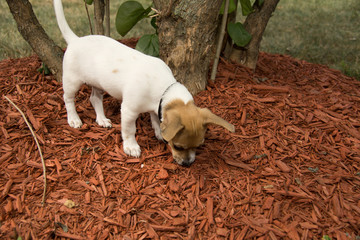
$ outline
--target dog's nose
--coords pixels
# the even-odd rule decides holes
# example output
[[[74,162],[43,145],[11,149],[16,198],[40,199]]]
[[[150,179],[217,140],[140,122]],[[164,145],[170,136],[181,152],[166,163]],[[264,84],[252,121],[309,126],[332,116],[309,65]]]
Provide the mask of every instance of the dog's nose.
[[[192,162],[187,161],[183,161],[181,165],[185,167],[190,167],[192,163]]]

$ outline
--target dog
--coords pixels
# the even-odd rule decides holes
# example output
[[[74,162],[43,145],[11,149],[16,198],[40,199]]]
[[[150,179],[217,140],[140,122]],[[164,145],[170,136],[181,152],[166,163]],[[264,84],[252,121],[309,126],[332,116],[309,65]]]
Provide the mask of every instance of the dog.
[[[196,148],[203,144],[206,130],[208,124],[217,124],[232,132],[236,131],[234,126],[205,108],[200,108],[195,105],[193,97],[184,85],[176,81],[170,69],[161,59],[146,55],[138,51],[126,46],[111,38],[99,35],[93,35],[78,37],[71,29],[66,21],[61,0],[54,0],[54,7],[59,28],[67,44],[67,49],[64,55],[63,64],[63,76],[62,74],[65,107],[67,111],[67,120],[69,125],[74,128],[82,127],[82,122],[77,113],[75,105],[75,96],[82,84],[86,84],[92,86],[90,101],[96,112],[96,121],[98,125],[108,128],[112,126],[111,121],[104,115],[103,100],[103,91],[117,99],[122,100],[121,107],[121,133],[123,141],[123,149],[126,154],[135,157],[139,157],[141,153],[140,147],[135,139],[136,127],[136,120],[140,113],[149,112],[153,129],[157,138],[166,142],[170,145],[174,159],[179,165],[188,166],[194,162]]]

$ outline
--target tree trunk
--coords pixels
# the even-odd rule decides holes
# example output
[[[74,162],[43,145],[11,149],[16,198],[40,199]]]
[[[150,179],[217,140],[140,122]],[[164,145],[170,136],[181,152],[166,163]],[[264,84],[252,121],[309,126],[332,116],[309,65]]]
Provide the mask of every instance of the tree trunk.
[[[62,64],[63,52],[47,34],[38,21],[33,11],[32,6],[28,0],[6,0],[12,14],[17,24],[19,31],[23,37],[30,45],[34,51],[39,57],[48,67],[55,76],[58,81],[61,81],[62,69]]]
[[[105,5],[104,0],[94,0],[94,30],[95,34],[100,35],[104,35],[104,28],[103,23],[104,19]]]
[[[248,15],[244,23],[245,29],[253,36],[250,42],[245,48],[241,48],[234,46],[234,47],[230,55],[230,59],[243,65],[255,70],[258,58],[260,44],[264,32],[268,22],[277,5],[280,0],[265,0],[262,6],[260,8],[256,3],[253,7],[255,11]]]
[[[105,0],[105,36],[111,37],[110,36],[110,0]]]
[[[215,53],[216,37],[219,23],[218,18],[222,0],[154,0],[154,6],[161,13],[157,23],[159,28],[160,56],[169,66],[172,70],[176,79],[185,85],[193,95],[205,89],[207,82],[210,63],[213,59]]]

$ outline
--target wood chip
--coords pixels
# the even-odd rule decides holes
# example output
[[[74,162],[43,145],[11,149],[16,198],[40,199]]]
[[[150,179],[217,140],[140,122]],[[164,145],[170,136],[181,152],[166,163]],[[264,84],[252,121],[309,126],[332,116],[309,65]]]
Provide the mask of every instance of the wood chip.
[[[140,158],[127,157],[122,148],[119,101],[105,94],[104,99],[105,115],[111,119],[114,127],[110,129],[99,127],[95,122],[95,113],[89,99],[91,88],[82,86],[76,97],[76,107],[84,125],[77,130],[68,126],[62,87],[53,77],[40,74],[37,70],[42,62],[35,56],[19,59],[7,59],[0,62],[0,95],[8,97],[24,110],[35,130],[43,151],[49,179],[44,207],[40,204],[43,187],[41,162],[33,139],[20,115],[4,98],[0,98],[0,165],[0,201],[1,239],[11,239],[18,236],[28,239],[47,239],[52,237],[67,239],[107,239],[117,236],[129,239],[320,239],[326,234],[332,239],[355,238],[360,220],[359,186],[360,182],[360,82],[326,66],[309,63],[283,55],[260,53],[256,72],[222,59],[218,67],[217,80],[193,98],[199,107],[206,108],[235,125],[236,134],[209,124],[204,145],[197,149],[196,161],[188,168],[177,165],[173,160],[171,150],[162,142],[156,139],[148,114],[141,114],[137,120],[137,139],[142,151]],[[63,205],[66,199],[70,199],[77,205],[70,209]],[[67,232],[58,227],[54,230],[55,221],[67,227]],[[134,48],[137,39],[123,40]],[[257,78],[265,81],[255,84]]]

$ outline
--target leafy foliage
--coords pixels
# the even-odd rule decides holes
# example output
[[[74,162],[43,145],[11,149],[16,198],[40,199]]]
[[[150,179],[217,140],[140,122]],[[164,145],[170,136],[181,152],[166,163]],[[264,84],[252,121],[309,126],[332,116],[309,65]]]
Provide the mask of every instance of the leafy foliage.
[[[255,10],[252,7],[250,0],[240,0],[241,7],[243,16],[246,16],[253,12]]]
[[[116,16],[116,20],[115,24],[117,30],[121,36],[125,36],[138,22],[145,18],[152,17],[155,15],[151,13],[151,6],[144,8],[139,2],[131,0],[132,1],[127,1],[120,5]],[[157,31],[156,18],[152,18],[151,24],[155,30],[155,34],[149,34],[142,36],[139,40],[137,44],[136,49],[146,54],[158,57],[159,55],[159,41]],[[227,28],[229,35],[234,42],[237,46],[244,47],[251,41],[252,37],[249,33],[240,22],[235,23],[229,23]],[[254,11],[252,4],[250,0],[230,0],[229,4],[228,13],[231,13],[237,10],[237,5],[239,1],[244,16],[248,15]],[[225,0],[224,0],[220,10],[220,14],[224,14],[224,6]],[[257,0],[254,2],[260,6],[263,4],[264,0]],[[93,1],[91,0],[83,0],[86,1]]]
[[[237,7],[234,0],[230,0],[229,2],[228,13],[231,13],[235,11]],[[220,14],[223,14],[224,12],[225,4],[225,0],[222,3],[220,10]]]
[[[115,22],[117,30],[121,36],[125,36],[139,21],[145,18],[152,17],[151,11],[151,6],[145,9],[139,2],[135,1],[127,1],[122,4],[119,8],[116,17],[116,22]],[[157,31],[156,19],[152,18],[151,23],[152,27],[156,30],[154,34],[148,34],[141,37],[136,45],[136,49],[146,54],[157,57],[159,56],[159,43]]]
[[[229,23],[227,28],[229,35],[234,42],[237,46],[244,47],[251,41],[252,37],[250,33],[248,33],[248,32],[240,22],[236,22],[238,23]]]
[[[244,47],[251,41],[252,37],[250,33],[244,28],[243,24],[239,22],[233,23],[229,22],[231,23],[228,23],[227,30],[229,35],[236,45],[240,47]],[[243,17],[248,15],[254,11],[252,4],[250,0],[230,0],[229,3],[228,13],[231,13],[237,10],[237,3],[240,2],[241,9]],[[263,5],[264,0],[256,0],[254,4],[256,4],[259,6]],[[223,0],[223,2],[220,10],[220,14],[224,14],[224,10],[225,0]]]
[[[118,31],[121,36],[125,36],[139,21],[146,17],[148,17],[151,10],[151,6],[145,9],[139,2],[135,1],[127,1],[127,2],[122,3],[117,12],[115,23],[117,31]]]
[[[85,3],[89,5],[92,5],[93,4],[93,0],[84,0]]]
[[[44,74],[45,75],[50,75],[51,72],[47,65],[44,63],[42,63],[41,67],[37,69],[37,71]]]
[[[152,56],[158,57],[159,55],[159,41],[158,36],[155,32],[155,34],[147,34],[141,37],[138,42],[136,46],[136,49],[142,52]]]

